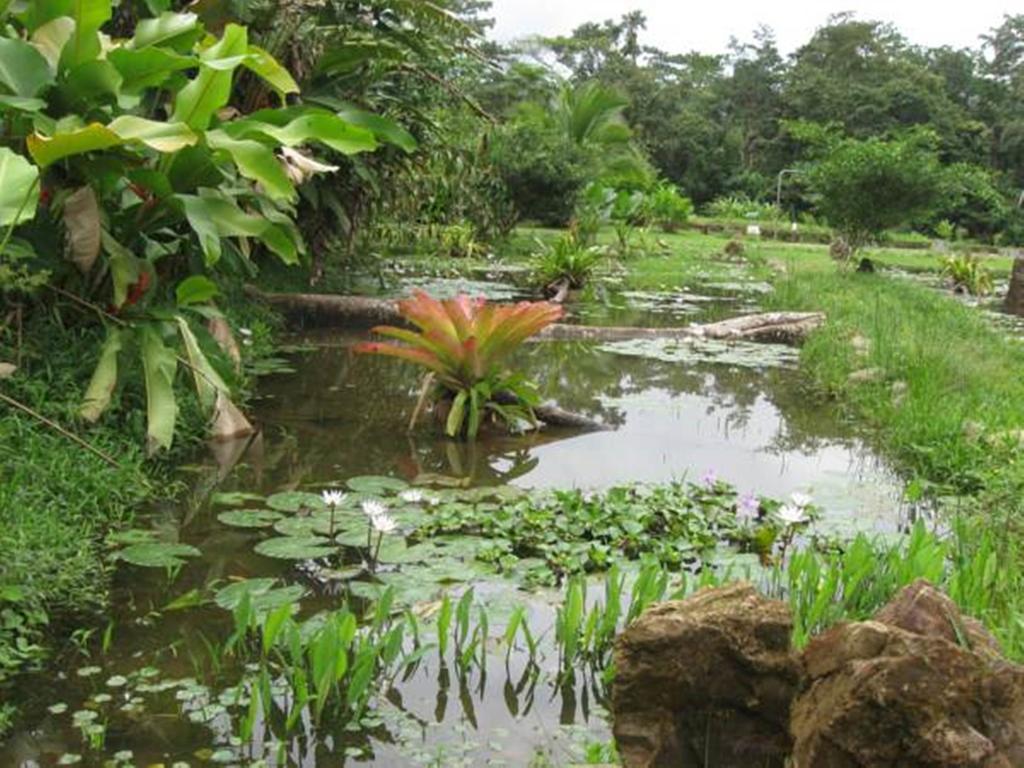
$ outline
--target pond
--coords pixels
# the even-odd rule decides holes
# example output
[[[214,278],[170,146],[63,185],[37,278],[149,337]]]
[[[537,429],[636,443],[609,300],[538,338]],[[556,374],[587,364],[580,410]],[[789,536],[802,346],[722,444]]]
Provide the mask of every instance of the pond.
[[[68,655],[54,676],[29,678],[19,691],[30,726],[0,746],[1,765],[149,765],[250,764],[254,755],[274,754],[260,728],[243,740],[236,725],[245,700],[232,685],[241,671],[212,648],[232,631],[231,614],[207,600],[212,586],[274,578],[304,594],[303,615],[338,606],[339,587],[316,573],[317,564],[264,556],[253,549],[266,539],[266,529],[224,525],[231,492],[250,505],[267,495],[266,525],[281,525],[294,491],[318,493],[324,489],[369,476],[394,478],[396,488],[419,485],[440,497],[474,492],[516,498],[518,489],[606,489],[628,483],[720,479],[742,491],[782,499],[797,491],[812,496],[821,510],[820,529],[845,535],[855,530],[890,532],[902,527],[901,482],[836,410],[817,402],[804,388],[791,349],[623,342],[609,344],[540,342],[526,346],[519,362],[540,382],[545,396],[608,427],[584,434],[555,430],[516,436],[488,435],[471,446],[446,440],[428,420],[412,433],[407,426],[419,390],[418,372],[389,360],[352,354],[358,335],[311,331],[293,339],[288,371],[264,376],[255,404],[262,437],[185,469],[194,494],[175,506],[153,510],[144,523],[162,538],[193,546],[202,554],[170,572],[121,565],[116,576],[115,613],[91,655]],[[526,604],[534,632],[548,644],[536,663],[521,652],[491,651],[471,674],[427,654],[414,670],[381,686],[369,715],[353,726],[318,727],[304,718],[284,752],[290,765],[562,765],[597,755],[609,736],[602,681],[581,675],[571,683],[558,675],[558,657],[549,644],[561,589],[522,590],[522,579],[474,568],[452,580],[452,595],[463,594],[470,584],[497,634],[516,605]],[[402,587],[404,604],[428,616],[438,586],[414,583],[431,565],[385,573],[382,581]],[[449,537],[434,554],[446,561],[456,549],[471,560],[485,545],[469,537]],[[678,301],[638,302],[633,312],[677,315],[701,297],[681,297]],[[620,322],[622,310],[591,310],[585,321]],[[401,507],[392,495],[400,522],[428,517],[431,511]],[[335,568],[355,567],[345,554]],[[353,600],[380,595],[353,591]],[[356,514],[345,510],[341,528]]]

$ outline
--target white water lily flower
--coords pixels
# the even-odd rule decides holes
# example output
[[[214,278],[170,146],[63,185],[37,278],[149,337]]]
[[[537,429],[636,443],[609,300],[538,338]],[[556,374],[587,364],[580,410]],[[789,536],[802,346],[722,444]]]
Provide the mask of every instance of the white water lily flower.
[[[344,492],[332,490],[326,490],[322,492],[322,499],[325,505],[332,507],[338,507],[343,503],[347,496]]]
[[[803,508],[792,505],[784,505],[776,512],[779,518],[785,525],[797,525],[808,522],[809,519]]]
[[[339,170],[339,166],[329,165],[319,162],[289,147],[282,147],[280,150],[283,169],[293,184],[300,185],[304,183],[317,173],[332,173]]]
[[[377,517],[382,516],[387,514],[388,510],[387,506],[381,502],[374,500],[370,500],[362,502],[361,507],[362,511],[372,520]]]
[[[420,490],[410,489],[401,492],[399,495],[402,501],[409,503],[419,503],[424,501],[424,495]]]
[[[371,517],[371,524],[376,531],[383,534],[389,534],[397,530],[398,524],[396,520],[388,514],[382,513]]]
[[[792,504],[798,508],[804,509],[811,505],[813,501],[812,497],[810,495],[799,492],[794,492],[790,497]]]

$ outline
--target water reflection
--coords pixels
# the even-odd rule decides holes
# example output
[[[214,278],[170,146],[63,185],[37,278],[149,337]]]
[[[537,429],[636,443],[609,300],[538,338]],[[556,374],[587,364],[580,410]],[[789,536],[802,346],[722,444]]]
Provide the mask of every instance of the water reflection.
[[[524,436],[490,434],[472,445],[445,439],[430,421],[411,434],[406,427],[418,393],[418,371],[390,360],[354,355],[349,347],[355,338],[321,334],[303,339],[313,347],[293,360],[297,373],[267,378],[261,390],[259,415],[265,429],[265,448],[251,469],[282,487],[328,482],[340,476],[382,472],[449,485],[491,485],[511,482],[528,488],[569,487],[599,488],[632,481],[659,482],[700,475],[708,468],[742,488],[780,497],[797,490],[810,491],[844,526],[853,521],[871,527],[893,521],[900,496],[899,480],[874,458],[868,446],[828,405],[818,402],[805,391],[798,371],[780,368],[761,370],[702,363],[691,365],[612,355],[585,343],[544,342],[528,346],[518,361],[541,383],[543,394],[563,407],[606,423],[608,431],[580,435],[552,429]]]

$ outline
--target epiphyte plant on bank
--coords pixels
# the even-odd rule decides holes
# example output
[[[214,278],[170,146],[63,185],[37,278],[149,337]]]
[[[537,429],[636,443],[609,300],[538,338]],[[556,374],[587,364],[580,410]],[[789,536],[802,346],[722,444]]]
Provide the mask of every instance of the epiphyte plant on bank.
[[[118,380],[118,357],[131,346],[140,353],[147,396],[148,439],[151,449],[168,447],[173,437],[177,407],[173,389],[179,361],[193,372],[203,405],[224,407],[230,393],[224,371],[216,374],[206,355],[218,349],[201,322],[220,319],[211,301],[218,291],[210,279],[188,282],[202,273],[254,274],[254,250],[265,249],[289,265],[298,262],[305,249],[293,219],[297,182],[334,167],[312,160],[304,144],[347,155],[375,150],[379,142],[405,133],[392,123],[346,108],[336,112],[302,103],[293,77],[265,51],[250,43],[245,26],[206,27],[198,14],[166,12],[139,20],[128,37],[111,37],[104,31],[113,18],[112,0],[2,3],[4,30],[0,35],[0,109],[6,121],[5,141],[0,150],[0,270],[0,294],[51,288],[100,316],[110,332],[81,412],[85,420],[97,420],[109,405]],[[242,115],[231,103],[235,78],[244,69],[267,84],[281,106]]]
[[[523,419],[534,421],[532,407],[536,402],[536,388],[506,366],[508,357],[526,340],[560,318],[563,311],[561,307],[545,302],[523,302],[513,305],[500,305],[462,295],[449,300],[438,300],[419,290],[413,296],[398,303],[399,312],[416,330],[380,325],[373,332],[403,341],[404,345],[376,342],[365,342],[354,347],[357,352],[387,355],[412,362],[428,369],[424,392],[436,381],[439,400],[448,407],[445,429],[448,436],[474,439],[488,416],[512,424]]]

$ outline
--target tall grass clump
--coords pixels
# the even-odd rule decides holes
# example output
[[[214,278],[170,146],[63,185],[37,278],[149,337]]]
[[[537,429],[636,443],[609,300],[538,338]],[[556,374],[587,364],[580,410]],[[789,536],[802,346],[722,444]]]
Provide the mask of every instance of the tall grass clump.
[[[992,325],[981,313],[927,287],[907,281],[871,275],[800,271],[779,279],[770,304],[777,308],[819,310],[828,314],[827,326],[808,340],[802,352],[802,364],[817,387],[836,399],[854,415],[877,427],[880,440],[901,469],[942,492],[975,494],[983,490],[996,492],[1016,509],[1024,475],[1020,452],[1024,415],[1024,346]]]

